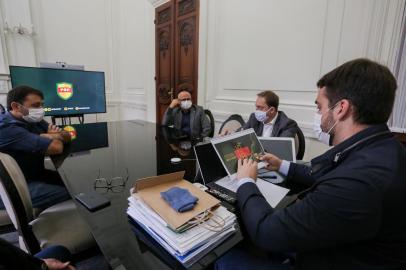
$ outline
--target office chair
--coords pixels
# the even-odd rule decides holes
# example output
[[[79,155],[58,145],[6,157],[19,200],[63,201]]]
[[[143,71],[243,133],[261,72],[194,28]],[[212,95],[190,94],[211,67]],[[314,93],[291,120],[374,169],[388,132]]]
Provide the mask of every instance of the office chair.
[[[210,110],[206,109],[205,108],[204,112],[206,116],[209,120],[210,122],[211,130],[209,134],[209,137],[213,137],[215,129],[215,123],[214,118]]]
[[[31,254],[35,254],[42,249],[52,245],[58,244],[66,247],[70,250],[72,254],[77,254],[82,251],[88,250],[95,245],[94,239],[87,225],[80,216],[73,201],[69,200],[55,205],[46,209],[35,218],[28,187],[22,172],[15,160],[10,156],[0,152],[0,195],[9,216],[17,232],[18,230],[20,247]]]
[[[221,133],[226,130],[230,133],[233,133],[237,131],[243,127],[245,123],[245,122],[241,116],[242,115],[236,114],[232,114],[228,119],[223,122],[220,128],[219,133],[219,134],[223,134]]]
[[[3,105],[1,103],[0,105],[0,114],[4,114],[6,111]]]
[[[298,128],[294,138],[295,142],[296,154],[296,159],[298,160],[302,160],[304,156],[305,150],[305,138],[303,133],[299,127]]]

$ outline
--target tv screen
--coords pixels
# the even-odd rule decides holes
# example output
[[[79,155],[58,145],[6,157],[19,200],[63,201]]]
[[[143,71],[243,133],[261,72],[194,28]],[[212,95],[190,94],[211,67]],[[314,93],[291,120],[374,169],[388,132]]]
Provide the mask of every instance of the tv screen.
[[[105,81],[104,72],[71,70],[63,69],[41,68],[14,66],[10,66],[10,72],[12,87],[23,85],[29,86],[39,90],[44,94],[44,107],[46,116],[65,116],[81,114],[106,113],[105,86]]]

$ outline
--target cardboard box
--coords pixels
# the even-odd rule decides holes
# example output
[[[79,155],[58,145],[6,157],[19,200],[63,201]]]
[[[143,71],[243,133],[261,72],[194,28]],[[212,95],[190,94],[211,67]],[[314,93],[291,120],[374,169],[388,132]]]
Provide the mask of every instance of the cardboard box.
[[[155,211],[173,230],[178,231],[189,221],[193,220],[198,215],[208,210],[212,210],[219,206],[220,201],[198,188],[188,181],[183,179],[184,171],[144,178],[136,180],[133,192],[137,193],[145,203]],[[186,189],[199,199],[193,210],[181,213],[180,213],[175,210],[161,197],[160,193],[166,191],[173,187],[178,187]]]

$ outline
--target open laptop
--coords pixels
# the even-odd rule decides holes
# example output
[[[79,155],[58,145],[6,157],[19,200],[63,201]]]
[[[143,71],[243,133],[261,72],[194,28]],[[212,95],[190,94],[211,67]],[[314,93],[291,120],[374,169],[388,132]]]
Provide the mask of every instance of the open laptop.
[[[221,200],[224,200],[233,205],[236,201],[236,195],[235,193],[216,184],[215,182],[219,180],[224,178],[228,178],[228,175],[215,150],[213,146],[210,142],[206,142],[194,146],[195,155],[197,163],[199,167],[199,171],[202,178],[203,184],[209,189],[208,192]]]
[[[259,141],[253,128],[234,133],[230,135],[221,137],[213,138],[211,142],[226,170],[229,176],[233,176],[236,174],[238,165],[238,159],[251,158],[258,160],[260,156],[265,153],[263,148]],[[265,167],[266,164],[263,162],[258,162],[258,169]]]
[[[275,155],[281,159],[293,162],[296,162],[295,142],[293,138],[281,137],[259,137],[259,140],[263,147],[266,153],[271,153]]]
[[[228,175],[228,176],[220,179],[215,182],[216,184],[233,192],[236,193],[238,186],[237,174],[238,164],[238,159],[249,157],[257,158],[265,152],[257,137],[253,129],[249,129],[226,136],[212,139],[211,142],[222,164]],[[256,183],[260,191],[271,206],[275,207],[283,197],[287,194],[289,190],[275,185],[257,177]],[[258,169],[265,167],[265,162],[258,162]],[[199,164],[205,161],[200,160]]]
[[[279,137],[259,137],[259,140],[263,148],[266,153],[271,153],[282,159],[293,162],[296,162],[295,142],[293,138]],[[265,169],[260,169],[257,176],[263,179],[272,183],[280,183],[284,181],[285,177],[275,171],[269,171]]]

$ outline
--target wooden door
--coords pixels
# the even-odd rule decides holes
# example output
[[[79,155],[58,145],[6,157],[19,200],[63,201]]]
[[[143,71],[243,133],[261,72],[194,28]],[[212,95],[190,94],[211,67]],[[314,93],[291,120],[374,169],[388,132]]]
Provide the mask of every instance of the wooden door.
[[[197,103],[198,50],[198,24],[199,4],[199,0],[172,0],[156,9],[155,21],[156,29],[156,101],[157,123],[161,123],[164,112],[173,98],[176,98],[179,91],[184,90],[190,91],[192,95],[193,103]]]

